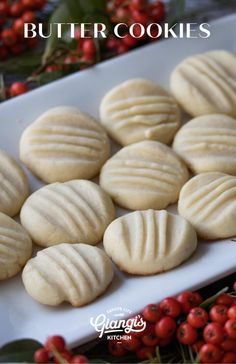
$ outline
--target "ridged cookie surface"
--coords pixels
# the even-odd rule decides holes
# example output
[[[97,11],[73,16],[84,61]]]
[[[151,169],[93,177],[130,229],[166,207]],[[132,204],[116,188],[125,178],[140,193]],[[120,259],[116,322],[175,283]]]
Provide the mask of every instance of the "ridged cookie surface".
[[[28,182],[27,178],[22,168],[17,163],[15,160],[2,150],[0,150],[0,211],[12,217],[18,214],[19,211],[29,193],[29,189]]]
[[[101,122],[112,137],[114,139],[123,146],[145,140],[156,140],[166,144],[170,143],[174,136],[180,125],[180,112],[176,102],[171,95],[158,85],[150,81],[143,79],[132,79],[117,86],[105,95],[100,106],[100,112]]]
[[[113,271],[112,264],[108,256],[101,249],[83,244],[77,244],[71,245],[66,243],[45,249],[37,253],[36,257],[29,260],[24,269],[22,275],[23,282],[27,293],[40,303],[53,306],[58,305],[65,301],[70,303],[74,306],[78,307],[89,303],[98,297],[105,291],[112,280],[113,276]]]
[[[32,251],[32,242],[29,236],[22,226],[18,223],[8,216],[0,212],[0,280],[4,280],[9,278],[15,275],[20,271],[27,261],[31,257]]]
[[[206,239],[216,239],[230,237],[236,235],[236,177],[221,173],[213,172],[211,173],[202,173],[189,180],[184,186],[181,191],[178,206],[179,213],[189,221],[195,228],[199,236],[200,236]]]
[[[175,137],[173,145],[174,150],[179,154],[193,172],[196,173],[216,171],[236,175],[236,119],[220,114],[216,114],[197,117],[186,124],[179,130]]]
[[[90,116],[79,111],[79,109],[71,107],[56,107],[46,112],[27,128],[22,135],[20,142],[20,158],[29,168],[34,174],[47,183],[68,181],[72,179],[88,179],[92,178],[98,174],[102,166],[109,156],[110,148],[108,137],[102,127],[98,122]]]
[[[181,64],[176,67],[171,76],[171,88],[174,95],[182,107],[191,115],[196,116],[207,114],[221,113],[236,117],[236,55],[224,50],[217,50],[193,56],[184,60]]]
[[[107,229],[104,235],[104,246],[107,253],[119,268],[124,271],[133,274],[147,275],[169,270],[179,265],[190,257],[197,247],[197,239],[195,231],[188,221],[178,215],[174,215],[164,210],[161,211],[147,210],[145,211],[137,211],[121,217],[112,222]]]
[[[64,183],[56,183],[43,187],[31,195],[26,201],[22,208],[20,217],[22,224],[29,233],[35,243],[42,246],[49,246],[59,244],[63,242],[72,243],[78,243],[95,244],[101,241],[104,232],[109,223],[114,219],[115,213],[113,204],[109,196],[96,184],[92,182],[84,180],[74,180]]]
[[[100,184],[108,193],[116,203],[123,207],[134,210],[149,209],[147,208],[161,209],[178,200],[179,192],[181,188],[188,178],[188,171],[184,164],[179,158],[175,152],[165,145],[155,141],[143,141],[125,147],[119,151],[110,159],[106,162],[101,171],[100,180]]]

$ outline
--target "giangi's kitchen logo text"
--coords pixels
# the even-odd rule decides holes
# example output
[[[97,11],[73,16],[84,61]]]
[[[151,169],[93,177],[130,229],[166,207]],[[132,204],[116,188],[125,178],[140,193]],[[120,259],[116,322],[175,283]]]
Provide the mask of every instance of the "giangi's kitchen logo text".
[[[99,333],[99,338],[101,338],[105,335],[107,335],[107,340],[125,340],[129,338],[129,334],[133,332],[140,332],[144,331],[146,327],[146,323],[140,315],[135,316],[127,319],[124,317],[130,316],[132,312],[130,310],[120,307],[116,307],[101,314],[96,317],[92,317],[90,320],[90,323],[94,328],[97,333]]]

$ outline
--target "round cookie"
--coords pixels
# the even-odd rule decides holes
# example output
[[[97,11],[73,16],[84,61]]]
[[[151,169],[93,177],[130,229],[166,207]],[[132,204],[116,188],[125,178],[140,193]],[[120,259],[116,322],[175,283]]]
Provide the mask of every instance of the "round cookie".
[[[215,239],[231,237],[236,235],[236,177],[216,172],[212,172],[210,173],[202,173],[189,180],[184,186],[181,191],[178,204],[178,208],[180,215],[186,218],[195,228],[199,236],[205,239]]]
[[[99,172],[101,167],[109,156],[110,150],[110,146],[108,138],[101,125],[89,115],[82,113],[79,109],[72,107],[56,107],[44,113],[32,124],[23,132],[20,142],[20,158],[34,174],[46,183],[63,182],[75,179],[90,179],[96,176]]]
[[[98,243],[102,240],[103,234],[106,228],[115,216],[115,212],[113,204],[109,196],[96,184],[92,182],[84,180],[74,180],[63,183],[56,183],[45,186],[34,193],[28,198],[22,208],[20,216],[22,224],[30,235],[33,241],[39,245],[48,247],[49,246],[59,244],[63,242],[72,243],[84,243],[93,245]]]
[[[23,204],[29,193],[29,187],[27,178],[23,170],[12,157],[2,150],[0,150],[0,211],[12,217],[18,214]]]
[[[170,83],[172,92],[179,103],[184,109],[187,112],[193,116],[198,116],[206,114],[213,114],[217,113],[226,114],[230,116],[236,117],[236,55],[224,50],[216,50],[193,56],[186,59],[176,67],[171,76]]]
[[[143,141],[125,147],[119,151],[110,159],[106,162],[101,171],[100,178],[100,184],[105,191],[111,196],[115,203],[125,208],[133,210],[150,209],[148,208],[161,209],[178,200],[179,193],[181,188],[188,179],[189,175],[186,167],[174,151],[165,145],[155,141]]]
[[[197,117],[186,124],[179,130],[175,137],[173,145],[174,150],[179,154],[193,172],[197,174],[203,172],[207,172],[216,171],[236,175],[236,119],[220,114],[216,114]]]
[[[194,229],[188,221],[181,217],[170,213],[164,210],[161,211],[147,210],[145,211],[137,211],[121,217],[113,221],[107,229],[104,235],[104,247],[106,252],[120,269],[131,274],[147,275],[154,274],[169,270],[179,265],[190,257],[197,247],[197,237]]]
[[[110,260],[103,250],[84,244],[76,244],[72,245],[66,243],[45,249],[37,253],[37,256],[28,261],[22,273],[22,277],[25,288],[29,295],[39,302],[43,304],[54,306],[58,305],[66,301],[77,307],[90,303],[103,293],[111,282],[113,277],[113,271],[112,264]]]
[[[22,226],[18,223],[8,216],[0,212],[0,280],[4,280],[14,276],[20,271],[32,254],[32,242],[29,236]]]
[[[161,87],[153,82],[143,79],[131,79],[117,86],[107,93],[101,102],[100,111],[100,117],[102,123],[111,137],[123,146],[135,143],[144,140],[156,140],[166,144],[171,142],[180,125],[180,111],[176,102],[172,96]]]

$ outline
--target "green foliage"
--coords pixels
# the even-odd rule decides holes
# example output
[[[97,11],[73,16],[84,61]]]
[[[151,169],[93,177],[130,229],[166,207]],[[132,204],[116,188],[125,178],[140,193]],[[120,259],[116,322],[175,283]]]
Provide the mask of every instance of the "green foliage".
[[[23,340],[18,340],[10,343],[4,346],[0,349],[0,363],[15,363],[26,362],[30,363],[34,362],[34,352],[38,349],[42,347],[42,345],[38,342],[34,340],[29,339],[25,339]]]

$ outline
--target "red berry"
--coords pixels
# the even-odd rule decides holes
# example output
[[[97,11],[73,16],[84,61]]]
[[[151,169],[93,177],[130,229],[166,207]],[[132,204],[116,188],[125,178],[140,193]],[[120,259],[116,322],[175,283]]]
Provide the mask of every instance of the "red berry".
[[[236,291],[236,280],[233,285],[233,290]]]
[[[170,338],[160,339],[159,338],[158,345],[160,347],[164,347],[168,346],[171,342],[172,341],[172,337],[168,337]]]
[[[9,12],[9,6],[7,2],[0,2],[0,16],[4,18],[7,17],[7,16]]]
[[[21,2],[25,9],[33,9],[35,8],[35,4],[36,0],[21,0]]]
[[[82,355],[77,355],[73,356],[73,357],[71,361],[71,364],[87,364],[88,362],[88,360],[86,356]]]
[[[196,342],[198,338],[198,334],[195,328],[194,328],[188,323],[182,323],[179,327],[177,331],[177,338],[179,342],[185,345],[192,345]]]
[[[49,356],[48,351],[43,348],[36,350],[34,354],[34,362],[40,364],[44,364],[49,362]]]
[[[214,322],[207,325],[204,330],[203,333],[204,340],[208,343],[214,344],[215,345],[219,345],[224,341],[225,335],[223,327],[219,324]]]
[[[138,11],[133,11],[132,16],[133,21],[141,24],[145,26],[146,26],[148,22],[148,18],[146,14],[142,12]]]
[[[109,341],[108,345],[108,349],[111,355],[115,356],[116,357],[121,357],[126,355],[127,354],[127,350],[123,347],[122,343],[115,340],[111,340],[113,341]]]
[[[134,336],[135,335],[130,335],[127,340],[123,340],[122,343],[122,345],[126,350],[134,352],[135,351],[139,349],[141,345],[141,343],[140,339]]]
[[[161,310],[164,314],[173,318],[175,318],[179,316],[181,312],[181,305],[175,298],[169,297],[160,302],[160,308]]]
[[[13,28],[15,32],[19,35],[23,35],[24,33],[24,22],[22,18],[19,18],[15,20],[13,24]]]
[[[96,52],[96,49],[94,41],[91,39],[88,39],[84,40],[82,47],[83,52],[87,55],[94,56]]]
[[[17,43],[15,44],[11,46],[10,45],[10,50],[13,55],[18,55],[22,53],[25,49],[25,45],[22,43]]]
[[[14,82],[10,87],[10,95],[11,97],[18,96],[28,91],[28,87],[26,83],[24,82]]]
[[[216,302],[216,304],[226,305],[224,306],[230,307],[233,302],[233,298],[229,295],[225,293],[217,297]]]
[[[22,12],[24,11],[24,7],[21,2],[14,2],[10,7],[10,15],[13,17],[17,17],[21,16]]]
[[[142,313],[143,315],[144,320],[154,323],[158,321],[162,316],[161,310],[160,309],[158,305],[154,304],[150,304],[146,306],[145,307]]]
[[[145,346],[153,346],[157,345],[159,340],[156,335],[155,332],[155,325],[149,325],[147,332],[142,336],[142,341]]]
[[[73,357],[72,353],[67,350],[63,350],[65,351],[60,352],[59,356],[63,358],[62,359],[60,358],[60,359],[55,356],[57,355],[54,355],[54,363],[57,364],[61,364],[62,362],[66,361],[67,363],[71,363]],[[64,361],[63,360],[64,358]]]
[[[208,344],[203,345],[199,353],[200,361],[203,363],[208,363],[206,364],[215,363],[220,363],[222,358],[222,354],[220,349],[216,346],[212,344],[208,343]]]
[[[125,8],[121,7],[117,9],[115,15],[115,19],[119,24],[119,22],[123,23],[122,22],[126,23],[128,20],[130,16],[129,12],[125,9]]]
[[[200,305],[203,301],[203,299],[201,295],[197,292],[193,292],[193,297],[197,305]]]
[[[48,0],[34,0],[34,8],[38,10],[40,10],[46,5],[47,1]]]
[[[17,42],[17,38],[16,34],[14,30],[10,28],[6,29],[5,28],[2,32],[1,36],[3,44],[7,46],[10,46],[16,43]]]
[[[129,49],[129,47],[127,47],[127,45],[120,43],[118,47],[117,48],[117,54],[121,55],[122,54],[126,53]]]
[[[137,43],[138,42],[136,38],[133,37],[129,34],[127,34],[122,40],[122,41],[126,46],[130,48],[134,47]]]
[[[23,13],[22,17],[21,17],[24,23],[34,23],[36,19],[35,16],[34,12],[32,11],[27,11]]]
[[[0,60],[5,60],[7,59],[9,55],[9,51],[8,51],[7,47],[3,46],[0,46]]]
[[[231,339],[227,338],[221,343],[221,345],[222,349],[226,352],[232,351],[236,352],[236,340]]]
[[[214,305],[210,310],[210,313],[209,313],[211,321],[216,322],[223,325],[228,319],[227,312],[228,308],[224,305],[220,305],[222,304],[218,305]]]
[[[156,348],[155,346],[151,347],[143,347],[140,349],[136,351],[136,356],[141,360],[145,360],[149,359],[150,360],[155,356]]]
[[[29,48],[33,48],[34,47],[38,44],[39,40],[36,36],[35,38],[31,38],[27,39],[27,45]]]
[[[75,55],[67,55],[69,56],[65,57],[63,62],[66,66],[67,65],[73,64],[79,62],[79,60],[77,56]]]
[[[45,70],[45,72],[51,73],[52,72],[56,72],[60,70],[60,66],[56,64],[50,64],[52,65],[48,65]]]
[[[229,338],[234,339],[236,339],[236,319],[230,319],[225,323],[224,328],[229,337]]]
[[[229,353],[224,354],[222,361],[222,363],[224,363],[235,364],[236,362],[236,353],[232,352],[227,352]]]
[[[54,335],[56,336],[52,336],[47,339],[45,344],[45,348],[49,351],[57,350],[59,352],[63,352],[65,348],[65,341],[63,337],[62,336],[58,336]]]
[[[228,318],[231,319],[236,319],[236,306],[233,306],[229,308],[227,314]]]
[[[159,338],[163,338],[163,339],[171,337],[175,332],[176,328],[176,323],[174,319],[168,316],[166,316],[162,318],[156,323],[155,330],[156,334]]]
[[[192,346],[193,347],[191,347],[194,353],[199,353],[199,351],[200,351],[202,347],[205,343],[203,340],[199,340],[195,342]]]
[[[114,50],[119,46],[119,42],[116,38],[112,37],[108,39],[106,43],[107,50],[108,49],[110,50]]]
[[[131,12],[135,10],[142,10],[144,8],[146,4],[146,0],[131,0],[129,6],[129,10],[130,8]]]
[[[165,8],[164,3],[158,0],[156,1],[150,5],[150,15],[153,19],[153,20],[157,22],[163,20],[165,15]]]
[[[190,325],[195,328],[200,328],[204,327],[207,324],[208,320],[208,313],[203,308],[199,307],[196,307],[191,309],[187,317],[187,320]]]
[[[196,307],[199,305],[200,295],[193,292],[187,291],[186,291],[177,296],[177,301],[181,304],[182,308],[182,311],[185,313],[189,313],[190,309]]]

